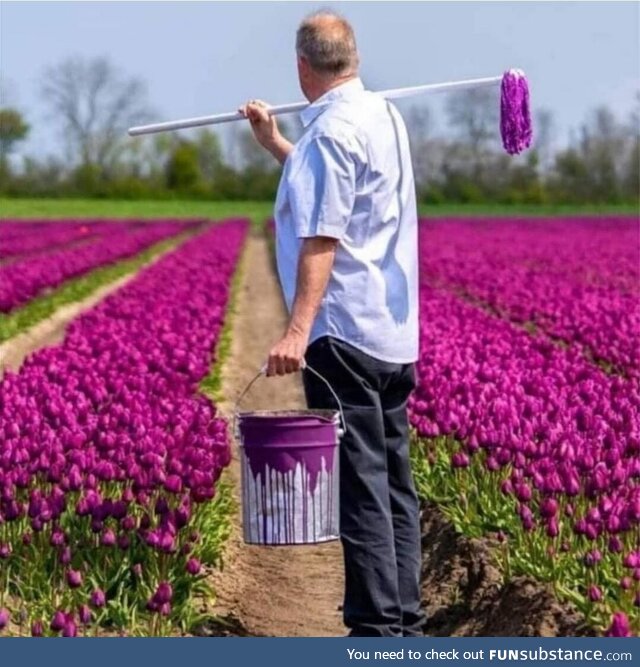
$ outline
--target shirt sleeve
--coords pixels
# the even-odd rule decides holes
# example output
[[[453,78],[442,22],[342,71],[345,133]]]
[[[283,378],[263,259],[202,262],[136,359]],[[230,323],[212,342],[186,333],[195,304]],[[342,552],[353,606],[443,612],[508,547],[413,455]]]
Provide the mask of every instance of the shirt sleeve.
[[[354,208],[356,172],[355,158],[346,145],[333,137],[322,135],[313,139],[305,149],[295,173],[291,175],[288,185],[291,210],[294,221],[296,236],[300,238],[323,236],[340,239],[344,236]]]

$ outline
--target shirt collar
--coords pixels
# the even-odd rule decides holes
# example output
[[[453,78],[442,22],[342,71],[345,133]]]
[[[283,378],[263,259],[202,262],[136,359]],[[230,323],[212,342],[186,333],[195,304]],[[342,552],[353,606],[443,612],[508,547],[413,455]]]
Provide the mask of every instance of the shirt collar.
[[[347,99],[355,93],[365,90],[361,78],[357,77],[331,89],[313,102],[300,113],[300,117],[303,127],[307,127],[323,111],[332,103],[338,100]]]

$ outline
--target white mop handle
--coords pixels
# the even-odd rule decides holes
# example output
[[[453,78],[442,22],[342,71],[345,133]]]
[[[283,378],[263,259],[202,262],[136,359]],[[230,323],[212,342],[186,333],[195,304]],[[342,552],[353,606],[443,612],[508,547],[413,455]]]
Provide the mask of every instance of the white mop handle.
[[[133,127],[128,130],[128,134],[132,136],[197,127],[222,123],[244,119],[243,115],[239,111],[221,114],[191,118]],[[496,84],[502,80],[502,76],[498,76],[460,81],[423,85],[379,91],[376,93],[387,99],[394,99],[406,97],[428,92],[438,92],[477,87]],[[306,101],[270,107],[267,112],[271,115],[277,115],[301,111],[310,104]]]

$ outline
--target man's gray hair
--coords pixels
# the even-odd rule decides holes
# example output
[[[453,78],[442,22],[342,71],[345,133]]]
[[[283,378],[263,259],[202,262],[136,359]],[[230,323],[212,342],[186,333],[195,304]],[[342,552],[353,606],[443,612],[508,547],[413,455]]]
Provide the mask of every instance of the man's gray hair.
[[[298,56],[305,58],[313,70],[321,74],[337,76],[356,72],[359,62],[354,31],[348,21],[340,15],[329,10],[323,10],[312,14],[304,19],[297,30],[296,41],[296,49]]]

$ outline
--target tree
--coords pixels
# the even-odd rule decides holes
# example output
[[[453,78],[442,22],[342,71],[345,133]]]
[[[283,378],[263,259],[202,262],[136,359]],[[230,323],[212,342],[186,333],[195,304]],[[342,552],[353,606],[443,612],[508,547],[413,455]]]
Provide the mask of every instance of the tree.
[[[257,142],[251,129],[243,129],[237,138],[241,159],[242,168],[254,171],[267,171],[272,169],[277,166],[277,162],[274,157]]]
[[[418,190],[422,193],[428,186],[433,174],[434,174],[431,145],[431,137],[433,125],[431,110],[426,105],[412,106],[406,117],[406,125],[411,147],[415,180]]]
[[[534,136],[534,149],[537,153],[539,157],[540,172],[545,173],[551,168],[553,157],[553,145],[555,138],[555,126],[552,111],[542,108],[536,111],[534,115],[535,119]]]
[[[184,141],[177,145],[170,157],[167,166],[167,187],[170,189],[185,192],[192,190],[199,184],[201,175],[198,160],[198,151],[196,146],[192,143]]]
[[[24,120],[22,116],[17,110],[10,108],[0,109],[0,157],[4,160],[14,148],[17,143],[25,139],[29,131],[29,126]]]
[[[624,194],[627,199],[636,203],[640,203],[640,90],[635,94],[635,104],[629,119],[628,130],[628,134],[630,146],[629,155],[624,169],[623,182],[623,190]]]
[[[222,150],[218,136],[212,131],[207,129],[203,129],[198,132],[195,142],[198,158],[199,169],[205,181],[210,184],[214,181],[223,163],[223,159]]]
[[[108,175],[112,169],[122,148],[128,127],[145,121],[150,115],[147,107],[145,86],[139,79],[127,77],[118,70],[104,56],[86,60],[77,57],[68,59],[45,70],[42,85],[42,94],[54,115],[58,118],[75,159],[83,166],[97,166],[102,175]]]
[[[29,128],[18,111],[11,108],[4,108],[0,110],[0,189],[5,191],[11,178],[11,169],[8,157],[14,146],[28,135]]]
[[[620,200],[620,176],[623,170],[623,162],[626,155],[626,143],[625,130],[620,124],[611,110],[604,106],[600,106],[591,113],[586,123],[582,125],[580,146],[581,152],[588,169],[589,188],[595,201],[606,202],[614,202]]]
[[[459,140],[467,149],[470,155],[470,164],[473,178],[477,185],[481,185],[484,168],[484,161],[487,155],[495,145],[499,126],[499,104],[494,90],[485,88],[474,88],[453,93],[449,96],[446,106],[449,124],[457,130]]]

